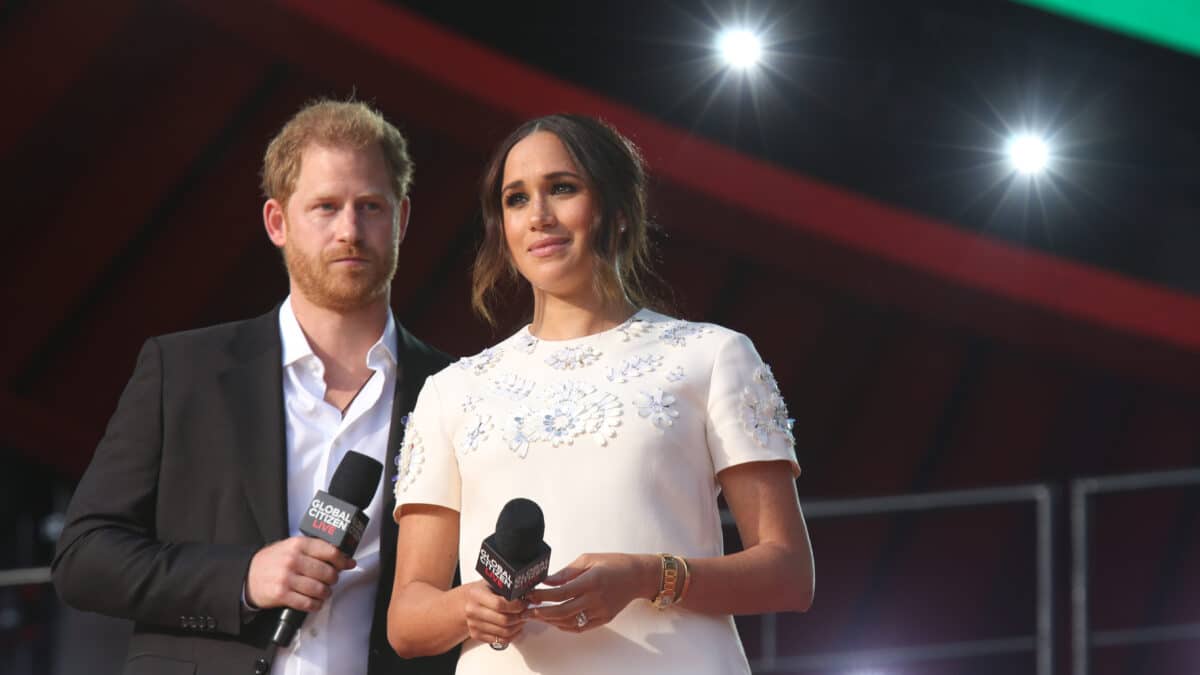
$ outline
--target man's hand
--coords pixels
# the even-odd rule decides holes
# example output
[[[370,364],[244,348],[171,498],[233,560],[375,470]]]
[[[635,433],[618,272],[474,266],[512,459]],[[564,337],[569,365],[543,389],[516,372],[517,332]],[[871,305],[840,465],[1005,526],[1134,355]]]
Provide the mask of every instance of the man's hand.
[[[246,583],[246,600],[253,608],[264,609],[284,607],[311,613],[319,610],[325,599],[329,597],[340,572],[355,567],[355,561],[327,542],[303,536],[295,536],[271,544],[258,551],[251,560]]]

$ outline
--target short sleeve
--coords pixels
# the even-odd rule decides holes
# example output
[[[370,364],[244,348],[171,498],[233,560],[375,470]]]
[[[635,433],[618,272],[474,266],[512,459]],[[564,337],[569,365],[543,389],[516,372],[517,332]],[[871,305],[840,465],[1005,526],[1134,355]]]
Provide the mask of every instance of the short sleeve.
[[[799,475],[800,469],[796,458],[792,428],[793,420],[789,418],[787,408],[771,370],[762,360],[749,339],[740,333],[733,333],[719,347],[714,357],[708,397],[707,440],[714,468],[718,472],[735,465],[749,462],[782,460],[789,462],[795,475]]]
[[[429,377],[419,393],[415,409],[408,415],[398,456],[399,468],[395,485],[396,507],[392,517],[398,520],[402,507],[407,504],[428,504],[445,507],[456,511],[460,510],[461,486],[459,468],[450,436],[443,431],[447,421],[435,377]]]

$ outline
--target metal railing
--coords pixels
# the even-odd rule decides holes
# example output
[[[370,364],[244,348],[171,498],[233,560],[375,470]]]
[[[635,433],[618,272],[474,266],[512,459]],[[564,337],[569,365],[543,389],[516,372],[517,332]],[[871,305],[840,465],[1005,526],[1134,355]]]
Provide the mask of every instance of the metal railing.
[[[1165,625],[1091,632],[1089,621],[1089,538],[1091,524],[1089,504],[1092,496],[1100,494],[1178,487],[1200,483],[1200,469],[1195,469],[1084,478],[1073,481],[1071,495],[1072,556],[1071,581],[1072,617],[1072,662],[1074,675],[1088,675],[1090,663],[1090,651],[1092,647],[1126,646],[1161,642],[1200,639],[1200,623]]]
[[[1052,533],[1054,504],[1052,488],[1044,483],[1027,485],[851,499],[819,500],[806,503],[803,510],[808,519],[836,518],[1032,502],[1035,506],[1036,533],[1035,560],[1036,578],[1035,635],[953,642],[939,642],[916,646],[781,656],[778,649],[778,614],[762,615],[760,656],[751,665],[756,674],[911,663],[1029,652],[1035,652],[1037,675],[1051,675],[1053,658],[1053,556]],[[1070,509],[1072,558],[1071,569],[1072,675],[1088,675],[1090,650],[1094,647],[1123,646],[1200,639],[1200,623],[1148,626],[1092,632],[1088,612],[1090,500],[1094,495],[1185,486],[1200,483],[1200,469],[1182,470],[1076,479],[1071,485]],[[0,588],[50,583],[49,567],[0,570]],[[723,525],[734,525],[730,512],[721,513]]]
[[[1053,654],[1052,617],[1053,587],[1052,530],[1053,518],[1052,489],[1046,484],[1025,485],[903,495],[807,502],[803,507],[807,519],[846,517],[1030,502],[1035,505],[1036,532],[1035,561],[1036,576],[1035,635],[962,642],[933,643],[911,647],[822,653],[797,656],[780,656],[777,651],[778,615],[770,614],[762,615],[761,654],[751,665],[755,673],[771,673],[908,663],[1029,652],[1035,653],[1037,675],[1051,675]],[[722,524],[734,524],[728,511],[722,513]]]

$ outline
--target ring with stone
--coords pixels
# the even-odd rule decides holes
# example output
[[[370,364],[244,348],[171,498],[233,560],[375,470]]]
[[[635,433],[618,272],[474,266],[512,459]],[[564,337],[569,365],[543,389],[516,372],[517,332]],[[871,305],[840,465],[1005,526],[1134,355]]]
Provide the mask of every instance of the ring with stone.
[[[503,650],[508,646],[506,642],[498,638],[490,643],[490,647],[494,650],[498,651]]]
[[[581,610],[576,616],[576,622],[577,628],[581,629],[586,626],[589,620],[585,612]]]

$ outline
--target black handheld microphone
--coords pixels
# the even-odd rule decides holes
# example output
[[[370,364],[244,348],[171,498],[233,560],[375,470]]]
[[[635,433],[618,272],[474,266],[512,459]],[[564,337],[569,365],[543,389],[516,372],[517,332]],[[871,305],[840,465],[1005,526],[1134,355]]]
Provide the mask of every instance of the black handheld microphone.
[[[544,516],[539,506],[529,499],[516,498],[509,501],[503,508],[498,518],[496,531],[482,542],[476,569],[487,582],[495,593],[509,600],[521,597],[547,577],[551,548],[543,541],[544,529]]]
[[[543,541],[544,529],[544,516],[539,506],[528,498],[514,498],[504,505],[497,521],[496,531],[482,542],[476,569],[487,582],[493,592],[509,600],[523,596],[547,577],[551,548]],[[503,649],[508,645],[502,642],[492,643],[493,649]]]
[[[318,490],[301,521],[299,528],[304,535],[328,541],[348,556],[353,555],[361,539],[369,520],[365,512],[372,499],[381,477],[383,468],[379,461],[355,451],[348,451],[337,467],[331,480],[328,492]],[[264,674],[269,668],[276,648],[289,646],[308,613],[285,607],[272,635],[266,659],[260,659],[260,669],[265,664]]]

